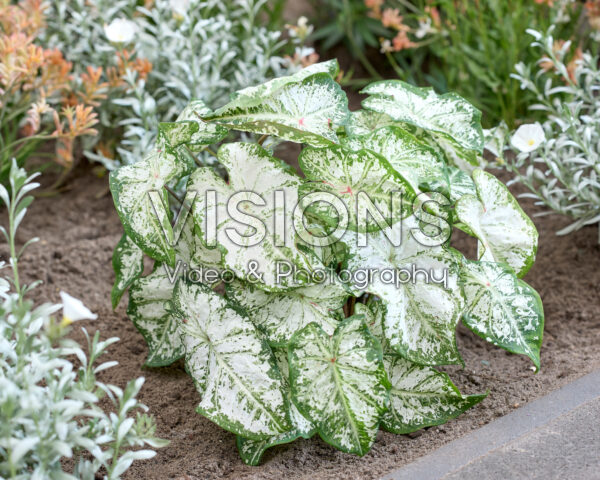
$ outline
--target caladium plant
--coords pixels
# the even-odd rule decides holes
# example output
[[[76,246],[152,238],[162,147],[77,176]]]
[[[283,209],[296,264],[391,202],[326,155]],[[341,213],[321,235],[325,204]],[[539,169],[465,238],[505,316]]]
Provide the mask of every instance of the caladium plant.
[[[162,124],[155,149],[139,162],[111,172],[110,187],[126,233],[113,254],[116,273],[113,304],[130,288],[128,313],[150,346],[147,366],[164,366],[182,357],[200,395],[198,412],[236,435],[240,455],[246,463],[256,465],[267,448],[317,434],[341,451],[364,455],[370,450],[379,427],[398,434],[446,422],[481,401],[486,395],[463,395],[436,366],[463,363],[456,341],[456,328],[460,321],[482,338],[510,352],[527,355],[539,369],[544,317],[539,295],[521,279],[533,264],[537,247],[537,230],[504,185],[477,166],[484,146],[479,111],[457,95],[442,95],[397,81],[379,82],[366,87],[362,111],[349,112],[346,96],[336,81],[337,62],[315,64],[299,73],[234,93],[230,103],[213,112],[197,101],[188,107],[177,122]],[[273,155],[281,140],[302,144],[298,173]],[[454,228],[469,234],[479,246],[476,258],[468,259],[451,245]],[[230,128],[263,135],[257,143],[221,143]],[[209,167],[200,163],[198,152],[214,152],[217,162]],[[156,261],[153,272],[143,277],[144,254]]]

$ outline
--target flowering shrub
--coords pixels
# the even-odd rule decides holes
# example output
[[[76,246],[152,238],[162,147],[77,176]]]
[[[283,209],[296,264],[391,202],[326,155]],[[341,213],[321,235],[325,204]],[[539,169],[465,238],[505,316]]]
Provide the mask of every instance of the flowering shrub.
[[[111,169],[120,163],[128,164],[140,160],[154,144],[159,121],[173,121],[190,100],[198,99],[213,107],[225,101],[229,92],[260,82],[271,76],[294,71],[314,55],[314,51],[301,48],[305,35],[294,36],[298,48],[293,57],[282,58],[286,44],[280,37],[280,32],[261,26],[259,20],[266,12],[265,0],[159,0],[146,2],[141,6],[134,0],[70,0],[62,2],[52,2],[44,37],[48,45],[62,49],[77,72],[86,72],[89,67],[104,66],[104,71],[95,70],[106,89],[99,108],[101,141],[90,140],[86,146],[86,155]]]
[[[521,63],[516,66],[515,78],[536,97],[536,103],[530,107],[544,115],[542,124],[521,125],[512,135],[509,148],[516,154],[504,156],[502,149],[494,153],[500,156],[499,162],[515,175],[515,180],[526,186],[531,192],[522,196],[536,199],[538,205],[543,205],[556,212],[571,217],[575,222],[557,233],[566,234],[585,226],[600,223],[600,101],[598,95],[600,91],[600,72],[598,68],[598,57],[578,49],[571,54],[570,42],[554,41],[551,31],[545,34],[529,31],[536,38],[532,45],[541,50],[542,56],[535,65]]]
[[[124,389],[100,382],[96,374],[116,365],[116,361],[96,364],[98,359],[117,338],[100,341],[98,331],[91,339],[84,328],[88,353],[76,342],[65,337],[72,323],[79,320],[97,318],[78,300],[61,291],[63,316],[61,322],[53,315],[61,309],[61,305],[44,304],[36,307],[26,297],[38,284],[24,285],[19,281],[18,260],[27,244],[18,253],[15,244],[16,230],[33,198],[26,195],[39,185],[13,162],[10,174],[10,193],[0,185],[0,197],[9,211],[8,230],[1,228],[10,248],[10,265],[13,278],[0,277],[0,477],[8,479],[71,479],[94,480],[98,478],[117,479],[129,468],[134,460],[151,458],[156,453],[152,450],[131,450],[127,447],[164,446],[166,442],[155,437],[155,424],[153,418],[144,413],[148,409],[135,399],[144,382],[143,377],[130,381]],[[107,399],[115,410],[108,413],[98,404],[103,397]],[[2,262],[0,269],[9,268]],[[71,467],[66,468],[68,458]],[[75,357],[79,366],[73,364]]]
[[[484,399],[484,395],[461,395],[446,375],[433,369],[437,365],[463,363],[454,336],[459,320],[491,344],[528,356],[539,369],[544,314],[537,292],[521,280],[534,262],[537,246],[537,230],[502,183],[476,166],[484,145],[479,111],[456,94],[441,95],[398,81],[376,82],[366,87],[362,110],[349,113],[347,96],[334,79],[339,75],[335,60],[309,66],[295,74],[235,92],[230,102],[214,111],[199,102],[190,103],[175,122],[160,124],[157,145],[143,161],[111,171],[110,186],[125,233],[112,256],[117,278],[112,292],[114,306],[129,287],[128,314],[149,345],[148,366],[167,365],[182,357],[202,399],[196,411],[238,436],[238,447],[244,462],[255,465],[268,447],[317,434],[341,451],[364,455],[374,443],[379,426],[391,432],[405,433],[447,421]],[[218,168],[198,166],[193,154],[223,140],[230,129],[262,135],[258,143],[224,142],[217,151]],[[275,157],[270,149],[281,140],[304,145],[298,160],[304,179]],[[478,260],[470,260],[448,245],[453,226],[478,239]],[[155,260],[155,270],[143,277],[145,253]],[[175,195],[172,185],[187,184],[185,196]],[[169,207],[180,208],[175,223]]]
[[[44,14],[45,4],[40,0],[24,0],[14,5],[6,1],[0,2],[0,129],[0,183],[6,183],[12,157],[16,158],[19,166],[34,152],[42,140],[56,140],[56,155],[52,157],[63,167],[71,167],[73,160],[73,144],[76,137],[86,135],[95,135],[96,116],[91,107],[99,93],[100,86],[90,78],[83,76],[80,80],[84,90],[76,93],[73,83],[72,65],[64,59],[61,50],[45,48],[36,44],[37,38],[44,24]]]
[[[507,2],[492,0],[473,1],[469,0],[423,0],[407,2],[402,0],[354,0],[346,2],[332,2],[345,18],[345,9],[367,9],[360,15],[379,21],[377,29],[370,23],[353,30],[355,37],[363,36],[371,46],[378,46],[399,78],[417,85],[428,84],[441,91],[456,91],[484,112],[484,124],[491,126],[503,120],[512,127],[527,114],[527,105],[532,98],[526,92],[519,91],[518,84],[509,78],[515,64],[521,61],[530,62],[535,58],[530,49],[526,28],[534,28],[544,31],[551,25],[555,25],[563,39],[577,35],[582,4],[573,0],[538,1],[522,0]],[[364,53],[358,56],[372,77],[381,78]],[[589,23],[592,27],[598,23],[589,1]],[[326,37],[333,37],[325,26]],[[360,47],[355,39],[353,51]]]

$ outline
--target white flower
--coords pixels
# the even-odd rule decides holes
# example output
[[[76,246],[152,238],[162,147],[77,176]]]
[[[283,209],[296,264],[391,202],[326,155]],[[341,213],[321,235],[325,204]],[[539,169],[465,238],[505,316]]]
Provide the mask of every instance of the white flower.
[[[170,0],[169,3],[171,9],[175,15],[179,17],[183,17],[187,14],[190,4],[190,0]]]
[[[66,326],[76,321],[87,319],[96,320],[98,315],[92,313],[82,302],[82,301],[73,297],[65,292],[61,291],[60,294],[63,307],[63,316],[62,325]]]
[[[384,39],[386,40],[383,40],[382,39],[380,52],[384,54],[390,52],[394,51],[393,50],[391,42],[389,39]]]
[[[419,39],[423,39],[426,35],[435,31],[431,26],[432,22],[431,18],[428,17],[426,20],[419,20],[419,26],[415,33],[415,37]]]
[[[539,123],[533,124],[525,124],[520,126],[513,135],[511,139],[511,145],[519,151],[528,153],[537,149],[545,140],[545,135],[543,129]]]
[[[137,25],[132,21],[125,19],[115,19],[108,25],[104,24],[104,31],[109,41],[115,43],[130,43],[137,32]]]

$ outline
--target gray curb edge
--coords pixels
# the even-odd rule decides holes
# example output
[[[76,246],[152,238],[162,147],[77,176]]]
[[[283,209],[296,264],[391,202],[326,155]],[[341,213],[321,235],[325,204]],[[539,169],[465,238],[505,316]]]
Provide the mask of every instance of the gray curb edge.
[[[386,475],[382,480],[437,480],[461,468],[479,458],[531,432],[576,409],[586,403],[600,397],[600,370],[596,370],[551,393],[528,404],[460,438],[453,441],[401,468]]]

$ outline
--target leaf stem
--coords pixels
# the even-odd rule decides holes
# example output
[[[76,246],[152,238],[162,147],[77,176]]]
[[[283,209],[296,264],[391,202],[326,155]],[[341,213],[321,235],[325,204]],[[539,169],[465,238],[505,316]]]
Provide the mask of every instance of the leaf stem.
[[[179,204],[183,204],[183,200],[178,196],[176,192],[167,185],[164,185],[164,187],[167,191]]]

